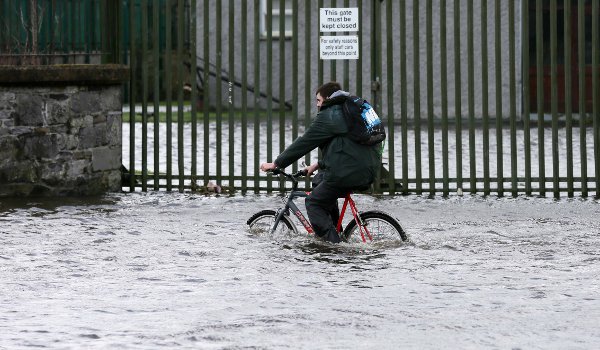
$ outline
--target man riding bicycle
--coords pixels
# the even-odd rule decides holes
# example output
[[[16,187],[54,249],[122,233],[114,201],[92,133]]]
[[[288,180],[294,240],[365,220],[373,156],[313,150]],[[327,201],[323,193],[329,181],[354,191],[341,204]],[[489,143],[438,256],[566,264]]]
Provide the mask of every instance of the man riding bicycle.
[[[358,143],[347,137],[348,129],[343,114],[342,105],[350,94],[342,90],[338,82],[329,82],[318,88],[316,92],[317,107],[319,111],[307,130],[289,146],[271,163],[264,163],[259,167],[263,171],[268,171],[277,168],[285,168],[319,146],[322,153],[322,159],[316,163],[310,165],[306,167],[309,176],[318,169],[319,173],[313,178],[313,189],[311,193],[306,199],[306,208],[309,219],[316,235],[327,241],[335,243],[340,242],[340,237],[335,226],[339,218],[338,199],[350,191],[360,189],[366,189],[374,180],[381,163],[380,145],[369,146]]]

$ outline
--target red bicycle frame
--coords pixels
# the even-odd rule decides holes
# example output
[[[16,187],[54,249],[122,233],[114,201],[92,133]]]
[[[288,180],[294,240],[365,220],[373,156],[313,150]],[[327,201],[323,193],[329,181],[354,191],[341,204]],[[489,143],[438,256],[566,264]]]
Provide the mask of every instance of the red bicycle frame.
[[[337,224],[336,229],[340,235],[342,232],[342,224],[344,216],[348,207],[349,206],[355,221],[356,222],[360,232],[362,241],[366,243],[368,238],[371,242],[372,237],[368,229],[360,217],[359,213],[354,201],[351,197],[351,193],[349,193],[344,196],[344,201]],[[298,207],[293,203],[292,199],[299,197],[306,197],[311,194],[309,192],[293,191],[286,205],[286,209],[290,209],[302,224],[309,234],[314,233],[314,229]]]
[[[294,202],[294,198],[304,198],[309,196],[311,192],[306,192],[297,190],[298,185],[297,176],[306,176],[306,172],[301,171],[295,174],[287,174],[279,169],[273,173],[280,174],[285,176],[293,181],[293,187],[289,194],[284,208],[283,208],[277,213],[275,223],[272,229],[271,233],[274,232],[284,214],[290,211],[295,215],[307,231],[309,234],[315,232],[312,226]],[[343,219],[348,206],[350,207],[352,214],[360,232],[362,241],[366,243],[368,238],[372,242],[372,236],[360,216],[354,201],[351,197],[351,192],[348,192],[344,197],[344,203],[337,223],[336,230],[340,235],[341,233]]]
[[[341,232],[342,221],[348,205],[350,206],[351,211],[356,223],[359,228],[363,242],[367,243],[366,242],[365,234],[372,241],[372,237],[366,226],[362,221],[359,214],[354,201],[351,197],[351,193],[347,193],[345,198],[340,214],[336,229],[339,232]]]

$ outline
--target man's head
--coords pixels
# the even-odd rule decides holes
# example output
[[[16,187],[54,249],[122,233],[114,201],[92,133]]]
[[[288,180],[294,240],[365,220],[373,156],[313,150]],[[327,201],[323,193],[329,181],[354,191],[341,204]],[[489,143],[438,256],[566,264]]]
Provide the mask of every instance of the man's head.
[[[328,98],[335,92],[342,89],[341,85],[337,82],[328,82],[319,87],[316,92],[317,106],[320,110],[320,108],[324,101]]]

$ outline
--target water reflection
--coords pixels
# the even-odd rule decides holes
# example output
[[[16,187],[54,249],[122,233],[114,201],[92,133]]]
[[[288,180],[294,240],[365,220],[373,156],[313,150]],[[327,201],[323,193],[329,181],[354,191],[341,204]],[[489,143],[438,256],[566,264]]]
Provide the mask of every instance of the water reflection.
[[[21,209],[29,210],[32,216],[38,215],[38,216],[50,213],[54,214],[58,213],[58,208],[65,207],[84,207],[107,206],[114,206],[120,199],[120,195],[105,195],[103,196],[73,197],[48,197],[30,198],[22,197],[0,198],[0,216],[5,212]],[[93,208],[93,210],[112,212],[117,209],[112,208]]]

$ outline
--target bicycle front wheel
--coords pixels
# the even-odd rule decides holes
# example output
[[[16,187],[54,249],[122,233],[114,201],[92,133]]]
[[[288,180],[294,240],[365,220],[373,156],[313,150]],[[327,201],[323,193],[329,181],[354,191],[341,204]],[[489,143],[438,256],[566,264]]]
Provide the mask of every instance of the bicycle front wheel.
[[[263,237],[271,236],[271,231],[276,219],[277,215],[276,211],[272,210],[263,210],[253,215],[247,222],[250,233],[251,233],[257,236],[265,236]],[[297,234],[297,230],[295,226],[288,216],[284,215],[278,225],[276,230],[271,237],[276,238],[288,238]]]
[[[361,234],[360,227],[357,225],[356,220],[352,220],[343,231],[343,236],[347,242],[355,242],[378,243],[400,241],[406,241],[408,238],[405,232],[399,223],[392,217],[385,213],[377,211],[370,211],[359,214],[365,226],[367,232]]]

